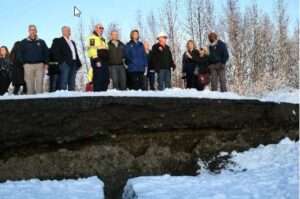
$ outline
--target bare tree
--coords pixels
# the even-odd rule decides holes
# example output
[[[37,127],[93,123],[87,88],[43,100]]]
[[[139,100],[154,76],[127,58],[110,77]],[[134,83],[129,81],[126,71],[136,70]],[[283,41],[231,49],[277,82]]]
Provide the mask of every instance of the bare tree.
[[[189,22],[190,32],[192,32],[190,27],[193,27],[193,31],[195,35],[195,39],[197,42],[199,46],[203,46],[207,44],[207,37],[209,33],[210,32],[214,30],[215,30],[215,20],[214,5],[214,1],[212,0],[198,0],[192,1],[194,0],[188,1],[188,9],[192,12],[192,16],[189,12],[188,16],[189,15],[191,16],[187,17],[191,19],[188,19],[193,21]]]
[[[144,21],[144,17],[141,10],[138,10],[137,13],[136,22],[138,23],[136,24],[139,31],[141,40],[145,40],[146,34],[145,24]]]
[[[148,27],[149,39],[148,37],[149,41],[153,44],[156,43],[157,39],[157,37],[159,26],[157,22],[157,20],[153,12],[154,11],[151,11],[148,16],[147,19],[147,23]]]
[[[282,72],[281,75],[287,75],[288,71],[287,65],[288,66],[287,60],[288,61],[287,57],[288,47],[288,25],[289,19],[287,15],[286,8],[285,0],[277,0],[276,5],[275,13],[276,21],[275,25],[276,30],[275,39],[276,44],[275,51],[275,70],[278,71],[280,70]]]
[[[181,45],[180,36],[178,24],[178,0],[166,0],[163,8],[161,14],[161,19],[164,30],[167,32],[169,39],[169,43],[170,47],[173,57],[175,63],[177,67],[174,73],[173,84],[174,86],[179,87],[183,87],[183,83],[181,79],[181,54],[182,56]]]
[[[117,31],[119,34],[119,38],[123,37],[122,36],[121,28],[120,28],[119,24],[118,24],[114,22],[113,22],[109,24],[106,31],[106,37],[109,41],[111,39],[110,36],[111,32],[113,31]]]
[[[188,36],[193,40],[196,41],[196,32],[197,34],[196,28],[195,11],[196,13],[195,5],[194,7],[195,0],[186,0],[186,9],[187,13],[186,20],[186,28]]]
[[[232,76],[233,82],[233,90],[237,92],[241,92],[244,90],[243,85],[244,81],[243,77],[244,67],[243,69],[244,64],[243,61],[244,54],[242,42],[244,37],[243,32],[241,19],[241,15],[238,4],[238,0],[227,0],[227,6],[226,8],[227,12],[226,16],[227,20],[227,31],[229,39],[229,45],[232,58],[230,68],[233,72],[233,78]]]
[[[289,56],[289,68],[290,70],[288,72],[289,85],[288,86],[296,88],[299,88],[299,63],[300,65],[299,58],[299,38],[300,34],[299,25],[299,19],[296,24],[292,38],[290,40],[290,51],[288,52]]]
[[[77,77],[77,89],[83,91],[85,88],[85,84],[87,81],[87,75],[89,67],[89,63],[88,59],[86,55],[86,39],[85,30],[82,19],[81,19],[78,25],[77,33],[78,51],[80,58],[82,62],[83,67],[79,70]]]

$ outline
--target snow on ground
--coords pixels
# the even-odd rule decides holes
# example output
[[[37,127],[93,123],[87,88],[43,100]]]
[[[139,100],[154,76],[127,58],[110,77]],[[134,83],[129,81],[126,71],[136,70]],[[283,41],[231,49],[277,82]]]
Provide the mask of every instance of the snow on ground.
[[[0,184],[0,198],[3,199],[104,199],[103,184],[97,177],[91,177],[91,178],[75,180],[51,181],[40,181],[35,179],[27,181],[21,181],[15,182],[9,181],[5,183]]]
[[[196,90],[192,89],[184,89],[175,88],[171,89],[168,89],[164,91],[124,91],[110,90],[106,92],[96,92],[98,93],[90,92],[76,92],[58,91],[54,93],[47,93],[35,95],[31,95],[19,96],[8,95],[0,97],[0,100],[12,100],[21,99],[44,98],[55,98],[78,97],[103,96],[122,97],[159,97],[182,98],[199,98],[216,99],[247,100],[245,99],[252,100],[257,100],[275,102],[279,103],[280,102],[284,102],[298,104],[299,102],[299,90],[295,89],[283,89],[279,91],[267,94],[261,98],[262,97],[241,96],[235,93],[229,92],[224,93],[218,92],[214,92],[207,90],[200,92]]]
[[[243,153],[232,152],[232,159],[237,165],[228,167],[219,174],[212,174],[207,171],[196,177],[187,176],[175,177],[169,175],[152,177],[142,177],[131,179],[128,181],[123,194],[123,199],[297,199],[299,196],[298,190],[299,186],[299,172],[298,168],[299,164],[298,160],[299,156],[299,142],[294,142],[284,138],[280,143],[276,145],[261,146]]]
[[[287,89],[282,89],[265,94],[261,99],[261,101],[271,101],[279,103],[282,102],[290,103],[299,104],[300,91],[299,89],[285,88]]]

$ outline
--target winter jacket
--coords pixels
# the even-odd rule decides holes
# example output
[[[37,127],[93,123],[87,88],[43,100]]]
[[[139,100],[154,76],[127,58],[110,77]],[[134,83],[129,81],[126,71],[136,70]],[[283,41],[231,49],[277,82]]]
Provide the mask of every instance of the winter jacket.
[[[14,86],[20,85],[24,85],[25,84],[24,75],[24,70],[23,65],[20,59],[20,46],[21,42],[16,42],[14,45],[10,54],[10,59],[12,63],[13,67],[12,68],[12,81]]]
[[[45,42],[41,39],[37,39],[33,40],[29,38],[27,38],[22,41],[21,40],[20,49],[20,61],[24,64],[30,64],[43,63],[47,64],[48,60],[48,48]]]
[[[183,55],[182,62],[182,72],[185,73],[186,73],[191,70],[194,71],[195,67],[196,69],[198,57],[200,57],[199,52],[199,51],[195,49],[191,53],[190,51],[191,58],[186,55],[186,51]]]
[[[112,41],[109,41],[108,45],[109,53],[109,65],[123,65],[123,61],[125,58],[125,45],[120,41],[118,41],[118,46],[115,46]]]
[[[211,63],[211,64],[215,64],[219,63],[226,64],[227,60],[228,62],[229,56],[227,46],[223,41],[219,40],[214,44],[209,46],[209,59]]]
[[[157,43],[152,48],[152,50],[151,63],[157,72],[162,69],[171,69],[171,68],[175,69],[176,67],[174,62],[173,59],[171,51],[168,45],[167,45],[164,47]]]
[[[128,65],[128,72],[145,72],[145,68],[148,67],[147,55],[146,55],[143,43],[131,41],[126,44],[125,51],[126,64]]]
[[[57,38],[53,40],[53,41],[51,49],[52,57],[54,60],[59,62],[59,64],[65,63],[69,65],[73,65],[73,62],[76,61],[76,64],[77,68],[80,68],[81,66],[82,65],[80,60],[79,57],[76,45],[74,41],[71,41],[74,47],[76,56],[76,60],[73,60],[73,58],[72,51],[64,37],[60,37],[62,38]]]
[[[106,41],[102,36],[99,36],[96,32],[92,32],[94,33],[88,38],[88,45],[87,43],[88,49],[88,57],[92,59],[100,58],[99,57],[99,50],[103,49],[104,50],[106,49],[107,51],[108,47]]]
[[[197,66],[196,68],[199,74],[202,74],[209,73],[209,71],[208,67],[210,64],[209,56],[207,55],[206,55],[202,57],[198,56],[194,58],[193,59],[197,61]]]
[[[8,79],[11,79],[12,75],[12,65],[11,61],[7,58],[0,58],[0,76],[3,77],[8,77]]]

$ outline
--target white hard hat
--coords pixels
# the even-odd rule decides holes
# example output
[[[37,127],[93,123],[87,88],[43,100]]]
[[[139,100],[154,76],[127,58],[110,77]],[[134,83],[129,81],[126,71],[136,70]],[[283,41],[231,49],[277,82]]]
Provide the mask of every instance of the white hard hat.
[[[102,23],[98,23],[94,26],[97,27],[102,27],[103,28],[104,27]]]
[[[160,32],[157,37],[157,39],[161,38],[162,37],[168,38],[168,35],[164,32]]]

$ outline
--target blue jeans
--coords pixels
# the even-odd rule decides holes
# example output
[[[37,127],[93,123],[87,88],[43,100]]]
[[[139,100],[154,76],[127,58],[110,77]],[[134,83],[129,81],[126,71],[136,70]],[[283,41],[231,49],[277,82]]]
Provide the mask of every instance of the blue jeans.
[[[171,88],[172,87],[171,84],[171,71],[168,69],[161,69],[158,73],[158,89],[162,91],[163,90],[167,88]]]
[[[60,72],[60,79],[59,77],[60,88],[61,90],[65,90],[74,91],[75,89],[75,82],[77,70],[76,64],[74,61],[73,65],[69,65],[65,63],[64,63],[59,66]]]

